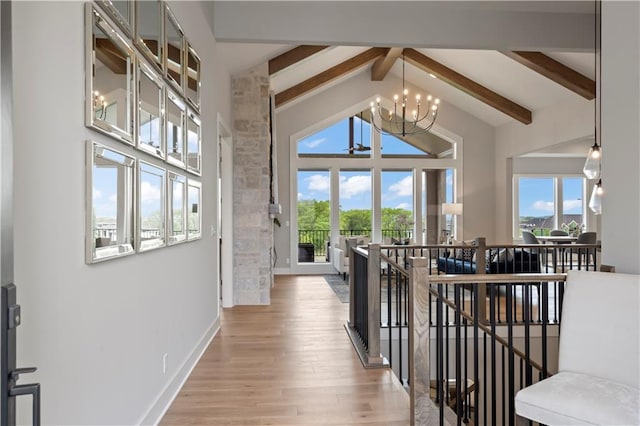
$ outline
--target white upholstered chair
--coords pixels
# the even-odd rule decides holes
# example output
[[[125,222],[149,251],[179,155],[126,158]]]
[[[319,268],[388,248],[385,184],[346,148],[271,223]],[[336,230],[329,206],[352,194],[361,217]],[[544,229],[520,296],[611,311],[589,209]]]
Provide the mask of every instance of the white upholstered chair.
[[[640,425],[640,340],[640,276],[636,275],[570,270],[568,274],[563,303],[559,348],[559,373],[517,392],[515,400],[516,413],[520,416],[546,425]]]
[[[345,237],[340,235],[333,246],[332,253],[332,264],[339,274],[342,274],[344,279],[346,279],[346,275],[349,271],[349,255],[347,249],[347,238],[351,239],[351,241],[354,241],[357,246],[369,244],[369,237],[365,236],[361,236]]]

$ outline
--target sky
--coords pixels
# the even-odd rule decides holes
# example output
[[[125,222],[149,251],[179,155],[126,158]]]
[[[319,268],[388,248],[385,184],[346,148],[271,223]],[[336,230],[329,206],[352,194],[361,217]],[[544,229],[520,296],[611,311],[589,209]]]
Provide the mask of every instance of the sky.
[[[329,154],[346,154],[348,150],[348,119],[344,119],[334,125],[298,141],[298,153]],[[342,210],[361,209],[371,209],[371,174],[369,170],[360,171],[341,171],[339,179],[340,195],[340,203]],[[413,211],[413,198],[412,193],[413,183],[411,173],[407,171],[382,171],[382,207],[402,208]],[[299,171],[298,176],[298,199],[330,200],[330,177],[328,172],[318,171]],[[383,153],[396,154],[425,154],[405,143],[392,143],[394,138],[384,134],[382,139]],[[354,123],[354,142],[369,146],[371,137],[371,125],[355,116]]]
[[[554,185],[553,178],[519,178],[520,216],[544,217],[554,215]],[[344,154],[348,147],[348,118],[298,141],[298,152],[310,154]],[[340,171],[340,205],[343,210],[371,208],[371,173],[367,170],[361,171]],[[403,208],[413,211],[412,182],[411,173],[407,171],[382,171],[382,207]],[[298,199],[330,200],[330,177],[328,171],[300,171],[298,177]],[[582,191],[583,179],[576,177],[564,177],[560,183],[563,188],[563,210],[565,214],[582,214]],[[397,143],[397,139],[388,135],[383,135],[382,142],[383,154],[416,154],[422,152],[405,143]],[[370,146],[371,126],[365,121],[355,117],[354,122],[354,139],[356,143],[362,141],[365,146]],[[452,202],[452,175],[448,172],[447,201]]]
[[[548,177],[540,178],[521,177],[519,180],[519,210],[520,216],[530,216],[534,217],[549,216],[554,215],[554,185],[553,178]],[[579,177],[566,177],[561,179],[563,191],[563,210],[564,214],[582,214],[582,187],[584,179]]]

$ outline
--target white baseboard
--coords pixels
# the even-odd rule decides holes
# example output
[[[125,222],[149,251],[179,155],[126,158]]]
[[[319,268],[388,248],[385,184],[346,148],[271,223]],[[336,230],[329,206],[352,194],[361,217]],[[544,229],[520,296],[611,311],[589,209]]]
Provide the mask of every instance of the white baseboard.
[[[291,269],[289,268],[273,268],[273,275],[291,275],[292,273]]]
[[[160,421],[168,409],[190,375],[192,371],[215,336],[220,329],[220,316],[217,318],[206,331],[189,356],[164,388],[146,413],[137,424],[142,425],[157,425]]]

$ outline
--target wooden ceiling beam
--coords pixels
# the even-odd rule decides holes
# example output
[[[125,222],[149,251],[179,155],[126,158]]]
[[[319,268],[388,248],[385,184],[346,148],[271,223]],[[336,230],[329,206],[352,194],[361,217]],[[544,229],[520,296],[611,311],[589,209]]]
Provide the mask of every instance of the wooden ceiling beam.
[[[383,81],[386,76],[398,58],[403,52],[403,48],[388,48],[385,56],[378,58],[374,63],[371,70],[371,81]]]
[[[269,75],[272,75],[288,67],[329,47],[329,46],[300,45],[268,61]]]
[[[430,58],[413,49],[408,48],[404,50],[404,56],[405,60],[423,70],[434,75],[441,80],[451,85],[524,124],[530,124],[532,121],[532,115],[531,111],[502,96]]]
[[[588,100],[593,100],[596,95],[596,82],[567,66],[540,52],[522,51],[503,51],[502,53],[521,64],[583,97]]]
[[[367,64],[386,53],[386,49],[374,47],[324,71],[302,82],[275,95],[275,105],[278,107],[294,99],[331,81]]]
[[[126,57],[111,40],[104,38],[95,38],[95,49],[96,59],[101,62],[115,74],[124,74],[127,72]]]

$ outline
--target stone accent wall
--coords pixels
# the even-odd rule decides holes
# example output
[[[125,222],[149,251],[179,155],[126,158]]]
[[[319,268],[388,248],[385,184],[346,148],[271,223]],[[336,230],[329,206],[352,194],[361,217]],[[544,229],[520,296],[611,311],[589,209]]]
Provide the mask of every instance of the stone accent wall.
[[[269,80],[267,63],[232,78],[232,98],[234,119],[233,178],[233,243],[234,304],[243,305],[269,304],[273,279],[272,268],[273,225],[268,213],[270,198],[270,171],[269,154],[270,148],[269,113]]]

